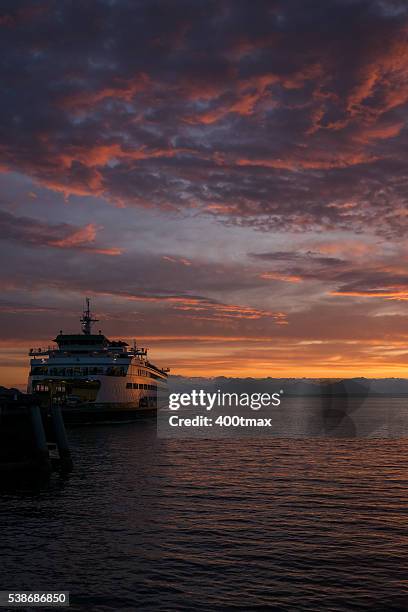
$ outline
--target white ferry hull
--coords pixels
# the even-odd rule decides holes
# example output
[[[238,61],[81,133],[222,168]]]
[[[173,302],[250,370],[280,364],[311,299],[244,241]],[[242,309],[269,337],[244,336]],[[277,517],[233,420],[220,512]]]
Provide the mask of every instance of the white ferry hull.
[[[95,379],[89,380],[67,380],[45,377],[29,377],[28,392],[37,394],[42,405],[47,406],[56,401],[61,407],[65,422],[69,424],[74,424],[114,422],[128,422],[136,420],[142,417],[155,416],[158,409],[167,405],[168,401],[167,384],[163,383],[155,386],[146,383],[146,378],[140,378],[131,383],[132,388],[127,388],[129,383],[126,378],[114,379],[106,376],[104,380]],[[92,393],[86,389],[88,384],[92,390],[92,386],[99,385],[93,401],[86,401]],[[84,392],[84,396],[81,400],[76,394],[80,386]],[[59,389],[70,390],[69,395],[65,392],[55,392]],[[152,387],[146,390],[142,387]]]
[[[167,404],[167,371],[157,367],[147,359],[147,350],[137,348],[135,342],[133,348],[123,341],[111,341],[100,332],[96,334],[91,334],[91,323],[97,321],[92,318],[87,299],[87,307],[81,320],[83,327],[83,334],[60,334],[54,339],[57,346],[30,350],[31,368],[28,383],[28,392],[37,396],[39,404],[46,407],[55,404],[60,404],[66,423],[84,423],[130,421],[145,416],[155,415],[157,409]]]

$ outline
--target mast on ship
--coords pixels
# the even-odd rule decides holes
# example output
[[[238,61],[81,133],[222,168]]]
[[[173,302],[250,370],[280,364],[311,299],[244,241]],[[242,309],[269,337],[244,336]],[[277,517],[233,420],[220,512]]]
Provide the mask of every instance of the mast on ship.
[[[87,296],[86,301],[86,307],[80,320],[81,322],[82,330],[85,335],[90,335],[91,333],[92,324],[99,321],[98,319],[92,318],[92,315],[90,309],[90,300]]]

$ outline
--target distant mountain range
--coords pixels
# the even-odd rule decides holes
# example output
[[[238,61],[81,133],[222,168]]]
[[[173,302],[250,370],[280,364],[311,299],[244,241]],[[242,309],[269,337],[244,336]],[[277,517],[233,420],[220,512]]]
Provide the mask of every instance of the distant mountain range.
[[[378,378],[372,379],[361,377],[345,379],[285,378],[244,378],[222,377],[207,378],[203,377],[187,377],[172,375],[169,379],[169,389],[170,393],[188,392],[194,389],[198,390],[202,389],[212,393],[218,390],[223,392],[248,393],[274,393],[284,391],[285,396],[352,396],[356,397],[375,396],[408,396],[408,379],[400,378]],[[10,399],[21,393],[20,389],[0,387],[0,400]]]
[[[357,378],[343,379],[286,378],[240,378],[218,377],[213,378],[169,376],[169,388],[171,393],[189,392],[194,389],[202,389],[210,391],[215,391],[243,393],[274,393],[283,390],[286,396],[352,396],[356,397],[367,396],[408,396],[408,379],[398,378],[382,378],[370,379],[361,377]]]

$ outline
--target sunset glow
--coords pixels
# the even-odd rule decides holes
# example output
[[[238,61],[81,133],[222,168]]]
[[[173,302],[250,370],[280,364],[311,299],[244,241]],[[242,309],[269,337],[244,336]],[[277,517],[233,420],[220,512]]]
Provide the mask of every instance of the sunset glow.
[[[408,376],[408,289],[406,121],[408,106],[408,6],[390,0],[319,3],[288,2],[222,3],[163,3],[156,13],[149,2],[42,3],[34,4],[23,1],[0,10],[0,41],[7,59],[0,69],[3,93],[0,144],[1,227],[0,384],[25,386],[30,346],[49,345],[59,330],[78,331],[84,296],[89,295],[105,335],[149,346],[152,358],[175,374],[194,376],[285,377]]]

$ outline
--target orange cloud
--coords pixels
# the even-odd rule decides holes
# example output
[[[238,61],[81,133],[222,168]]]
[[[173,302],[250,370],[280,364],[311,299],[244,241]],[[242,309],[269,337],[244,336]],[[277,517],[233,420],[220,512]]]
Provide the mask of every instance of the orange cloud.
[[[143,160],[164,157],[173,157],[180,153],[186,152],[190,152],[189,150],[172,148],[166,149],[149,149],[144,146],[138,149],[123,149],[122,145],[117,143],[103,144],[90,146],[72,147],[60,154],[58,158],[64,168],[71,167],[74,161],[79,161],[84,165],[91,168],[96,167],[102,167],[108,164],[111,160],[120,159]]]
[[[53,191],[61,193],[67,198],[72,195],[85,196],[89,196],[104,195],[103,178],[100,172],[96,169],[92,169],[87,178],[80,181],[76,180],[71,177],[67,178],[63,175],[59,176],[58,171],[54,172],[55,176],[53,178],[45,177],[36,177],[36,182],[42,185]]]
[[[282,273],[276,272],[264,272],[259,275],[259,277],[268,280],[279,280],[284,282],[288,282],[295,283],[302,282],[302,277],[297,275],[287,275]]]
[[[364,64],[360,70],[359,77],[359,82],[352,91],[347,100],[347,109],[351,116],[363,115],[373,119],[391,109],[403,104],[408,101],[408,29],[402,29],[399,35],[387,40],[387,47],[384,51],[380,46],[375,49],[373,58]],[[379,92],[379,103],[374,107],[368,107],[363,104]]]
[[[97,226],[93,224],[89,224],[84,227],[77,230],[68,236],[60,240],[52,241],[50,243],[51,245],[60,247],[64,248],[69,247],[87,244],[94,242],[96,237],[97,230]]]
[[[384,289],[362,290],[352,290],[342,289],[335,291],[331,291],[329,295],[340,296],[352,297],[375,298],[384,298],[388,300],[403,301],[408,300],[408,290],[405,285],[400,288],[396,287]]]
[[[227,319],[260,319],[266,317],[272,318],[276,324],[283,325],[287,324],[286,315],[280,312],[273,312],[244,306],[206,302],[202,302],[193,305],[189,304],[180,305],[175,307],[176,310],[181,310],[195,313],[199,312],[199,316],[193,314],[193,318],[204,320],[213,320],[223,321]]]
[[[317,151],[311,151],[309,157],[277,158],[263,158],[253,159],[243,158],[236,160],[236,164],[240,166],[256,166],[294,171],[301,169],[323,169],[346,168],[352,166],[369,163],[372,163],[380,158],[376,155],[362,152],[336,152],[332,154],[328,152],[322,152],[322,158]]]
[[[231,102],[220,101],[216,107],[196,115],[187,117],[185,121],[192,123],[212,124],[223,118],[230,113],[236,113],[243,116],[248,116],[254,114],[256,106],[261,99],[268,95],[267,89],[270,85],[279,81],[279,77],[273,74],[265,74],[240,81],[238,79],[236,85],[230,93],[235,100]],[[221,96],[221,92],[218,88],[216,97]]]
[[[143,73],[139,73],[133,78],[126,80],[119,80],[110,87],[105,87],[99,90],[93,91],[79,91],[65,96],[59,100],[59,105],[63,108],[70,110],[80,110],[92,107],[108,99],[114,99],[129,102],[133,99],[135,95],[147,89],[150,84],[150,80],[147,74]]]
[[[237,206],[233,204],[227,204],[225,203],[221,204],[217,204],[213,203],[206,206],[206,210],[212,213],[221,214],[231,214],[237,211]]]
[[[95,241],[98,229],[101,229],[94,224],[91,223],[81,228],[80,228],[62,239],[56,240],[50,240],[47,244],[54,247],[61,248],[77,248],[95,253],[113,256],[120,255],[123,251],[123,249],[115,248],[100,248],[92,246]]]
[[[316,248],[320,253],[330,255],[343,255],[360,257],[366,255],[377,252],[377,246],[366,242],[349,239],[344,239],[340,241],[333,240],[325,242],[318,241],[309,243],[312,249]]]
[[[182,312],[184,317],[195,319],[218,321],[222,321],[236,319],[256,320],[264,318],[270,318],[278,325],[287,325],[286,313],[278,311],[272,311],[259,309],[248,306],[221,303],[204,297],[200,297],[179,295],[153,295],[135,294],[118,291],[114,293],[107,291],[94,292],[95,295],[115,296],[130,301],[137,301],[149,303],[156,303],[160,304],[169,303],[172,307],[173,313]]]
[[[185,99],[193,102],[199,100],[209,100],[217,98],[223,94],[226,90],[226,83],[217,83],[208,81],[206,82],[200,79],[195,81],[190,78],[186,79],[181,78],[175,87],[179,92],[180,96]]]
[[[404,120],[395,123],[382,125],[378,124],[365,127],[361,127],[353,136],[354,139],[363,143],[369,143],[376,140],[384,140],[388,139],[393,138],[399,135],[405,124]]]
[[[185,266],[190,266],[191,264],[191,262],[185,258],[177,257],[166,256],[162,256],[162,259],[166,261],[168,261],[172,263],[180,263]]]

